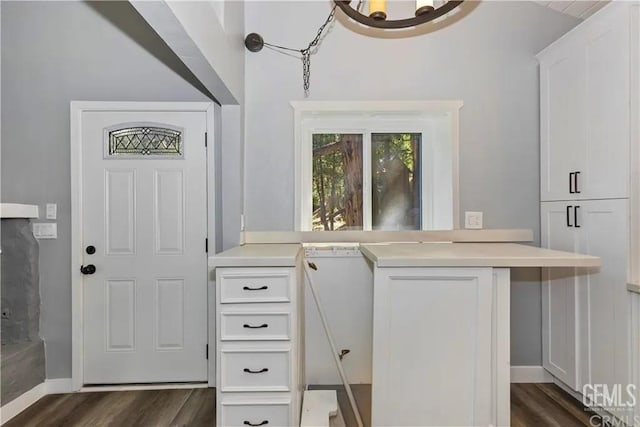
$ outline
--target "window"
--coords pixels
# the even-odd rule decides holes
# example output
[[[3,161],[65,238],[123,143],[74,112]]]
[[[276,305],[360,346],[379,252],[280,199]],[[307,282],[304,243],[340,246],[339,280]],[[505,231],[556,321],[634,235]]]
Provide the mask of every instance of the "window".
[[[293,104],[296,111],[296,209],[297,229],[320,231],[355,230],[399,230],[450,229],[457,224],[457,167],[457,127],[459,102],[419,103],[362,103],[299,102]]]
[[[177,128],[173,129],[165,127],[155,126],[152,124],[124,124],[105,129],[105,159],[126,157],[131,158],[149,157],[160,158],[164,157],[183,158],[183,131]]]

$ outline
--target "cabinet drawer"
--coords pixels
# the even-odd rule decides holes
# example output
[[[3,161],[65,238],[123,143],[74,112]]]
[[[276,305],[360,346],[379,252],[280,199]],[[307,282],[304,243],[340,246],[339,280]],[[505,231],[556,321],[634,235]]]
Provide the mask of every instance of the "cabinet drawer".
[[[238,350],[222,349],[221,354],[221,391],[290,391],[290,353],[289,349],[267,350]]]
[[[222,312],[220,319],[220,341],[249,340],[289,340],[291,327],[290,314],[285,312],[279,313],[267,313],[229,312]]]
[[[222,403],[222,416],[221,418],[223,427],[244,427],[251,426],[274,427],[282,427],[293,426],[289,419],[290,409],[289,403],[275,404],[271,404],[253,403],[249,404],[241,403],[232,403],[234,404]]]
[[[251,269],[224,270],[220,275],[220,303],[282,302],[290,302],[291,271],[286,270],[279,270],[265,271],[264,269],[253,271]]]

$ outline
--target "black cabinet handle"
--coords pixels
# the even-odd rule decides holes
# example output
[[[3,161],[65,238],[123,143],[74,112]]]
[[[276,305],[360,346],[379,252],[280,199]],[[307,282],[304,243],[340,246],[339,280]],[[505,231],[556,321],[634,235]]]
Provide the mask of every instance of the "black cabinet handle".
[[[574,172],[574,193],[581,193],[581,191],[579,189],[579,183],[578,179],[580,172],[581,171],[578,171]]]
[[[258,287],[254,288],[246,286],[243,287],[243,290],[248,291],[252,291],[267,290],[268,288],[268,286],[264,285],[266,286]]]
[[[243,371],[246,373],[256,374],[268,372],[270,370],[267,368],[263,368],[260,370],[255,371],[248,368],[245,368]]]
[[[265,420],[259,423],[251,423],[250,421],[246,421],[246,419],[243,424],[249,426],[251,426],[256,427],[265,425],[269,424],[268,420]]]
[[[573,206],[569,205],[566,208],[566,217],[567,227],[573,227],[573,225],[571,223],[571,216],[570,212],[572,207]]]
[[[247,324],[244,324],[243,327],[246,328],[251,329],[255,329],[268,328],[268,324],[264,323],[266,324],[258,325],[260,326],[255,326]]]
[[[574,209],[574,227],[578,228],[582,227],[578,224],[578,209],[581,207],[579,206],[575,206]]]
[[[574,172],[570,172],[572,173],[569,173],[569,192],[570,194],[574,194],[575,192],[573,188],[574,180]]]

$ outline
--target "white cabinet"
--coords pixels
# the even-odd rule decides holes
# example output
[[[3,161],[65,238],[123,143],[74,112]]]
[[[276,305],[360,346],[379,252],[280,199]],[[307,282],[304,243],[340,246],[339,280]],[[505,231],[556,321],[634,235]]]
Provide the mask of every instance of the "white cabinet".
[[[408,426],[509,425],[509,270],[488,268],[411,268],[375,268],[374,284],[372,426]]]
[[[582,386],[589,384],[606,384],[611,391],[617,385],[624,387],[631,382],[630,363],[629,295],[627,289],[627,273],[629,228],[628,199],[619,199],[615,200],[595,200],[580,202],[578,215],[581,225],[579,244],[580,252],[600,257],[603,265],[597,271],[580,271],[578,290],[580,294],[580,336],[586,347],[580,354],[581,358]],[[624,419],[629,414],[622,408],[610,407],[608,411]]]
[[[607,384],[611,387],[616,384],[628,384],[630,379],[629,336],[629,310],[628,293],[626,288],[628,249],[628,199],[613,199],[542,203],[542,245],[550,249],[569,250],[600,257],[603,265],[598,269],[544,269],[543,286],[543,365],[554,376],[575,390],[581,392],[585,384]]]
[[[577,348],[578,342],[578,321],[577,317],[578,277],[574,268],[543,269],[542,295],[543,366],[556,377],[575,390],[579,389],[578,378]],[[573,252],[578,251],[577,229],[572,226],[574,219],[573,205],[563,202],[548,202],[542,203],[541,214],[541,245],[546,248]]]
[[[580,154],[584,148],[584,128],[583,124],[584,112],[584,74],[581,70],[581,57],[569,46],[563,44],[540,60],[541,112],[541,200],[566,200],[577,197],[574,189],[575,181],[575,172],[582,166]]]
[[[629,194],[630,86],[630,32],[632,17],[628,5],[610,5],[579,26],[539,54],[541,95],[541,201],[613,198],[627,198]]]
[[[542,245],[548,248],[574,251],[600,257],[603,265],[598,269],[549,269],[544,271],[543,292],[543,365],[555,377],[579,393],[585,393],[585,386],[597,385],[614,391],[614,386],[627,387],[638,362],[631,357],[631,327],[630,298],[626,288],[630,267],[630,254],[637,246],[630,231],[632,225],[629,198],[636,203],[639,142],[638,118],[640,101],[640,5],[636,2],[612,2],[539,54],[541,87],[541,213]],[[630,410],[613,406],[604,409],[629,423]]]
[[[249,261],[242,268],[216,267],[216,282],[217,408],[217,426],[293,426],[299,423],[303,382],[302,359],[303,355],[302,322],[303,317],[301,284],[295,267],[252,267]]]
[[[636,286],[635,292],[630,292],[631,327],[631,360],[636,362],[632,363],[631,368],[632,378],[631,382],[636,385],[634,394],[636,402],[640,402],[640,364],[636,361],[640,361],[640,293]],[[635,427],[640,426],[640,404],[636,404],[634,411],[634,422],[629,424]]]

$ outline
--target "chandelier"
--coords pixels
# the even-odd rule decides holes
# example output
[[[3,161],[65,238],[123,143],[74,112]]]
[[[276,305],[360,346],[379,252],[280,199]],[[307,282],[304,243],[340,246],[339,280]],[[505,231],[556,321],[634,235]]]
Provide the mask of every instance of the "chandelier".
[[[334,0],[335,5],[339,8],[350,18],[363,25],[375,28],[388,29],[399,29],[413,27],[423,24],[438,18],[446,14],[460,5],[464,0],[452,1],[447,1],[436,9],[434,6],[434,0],[416,0],[415,16],[410,18],[391,20],[387,20],[386,7],[386,0],[369,0],[369,14],[366,15],[361,12],[362,6],[362,1],[358,2],[354,9],[350,4],[351,0]]]
[[[393,20],[387,20],[386,7],[387,0],[369,0],[369,15],[363,14],[364,0],[358,0],[355,8],[350,5],[351,0],[333,0],[333,6],[327,18],[319,28],[313,40],[304,48],[293,48],[265,42],[262,36],[256,33],[251,33],[246,36],[244,43],[246,48],[252,52],[260,52],[265,45],[275,50],[299,53],[303,64],[303,85],[305,97],[309,96],[310,76],[310,63],[311,55],[320,42],[325,32],[325,28],[334,20],[336,9],[342,10],[352,20],[369,27],[384,29],[400,29],[414,27],[434,20],[446,14],[460,5],[465,0],[445,1],[438,7],[434,8],[434,0],[416,0],[415,17]]]

